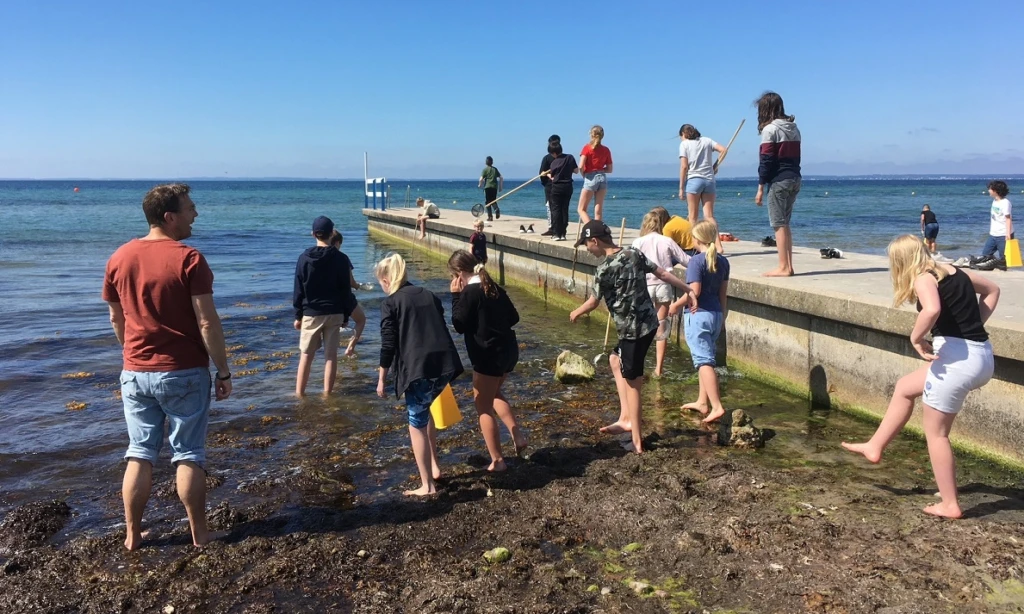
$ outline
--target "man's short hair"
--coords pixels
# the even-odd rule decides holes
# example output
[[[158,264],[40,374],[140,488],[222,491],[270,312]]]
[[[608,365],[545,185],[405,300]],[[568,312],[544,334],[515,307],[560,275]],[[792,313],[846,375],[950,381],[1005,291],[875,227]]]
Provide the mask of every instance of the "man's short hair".
[[[161,226],[165,223],[164,214],[169,212],[176,213],[180,211],[181,203],[181,197],[189,194],[190,186],[183,183],[157,185],[147,193],[143,200],[143,209],[148,223],[152,226]]]
[[[988,189],[993,191],[1001,198],[1006,198],[1009,192],[1007,184],[1004,181],[997,180],[991,181],[988,185]]]
[[[555,144],[556,143],[560,143],[560,136],[556,134],[552,134],[549,138],[548,141],[549,145]]]

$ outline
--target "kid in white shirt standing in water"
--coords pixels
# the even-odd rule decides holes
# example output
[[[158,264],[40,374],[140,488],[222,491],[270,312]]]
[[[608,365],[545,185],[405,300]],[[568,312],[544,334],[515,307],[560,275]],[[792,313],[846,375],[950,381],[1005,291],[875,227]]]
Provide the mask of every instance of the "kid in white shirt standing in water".
[[[994,368],[993,352],[984,325],[995,309],[999,298],[999,286],[978,274],[935,262],[922,242],[914,235],[902,235],[891,242],[888,251],[894,294],[894,307],[916,300],[919,313],[909,338],[914,348],[926,363],[898,381],[888,408],[880,425],[868,442],[854,444],[843,442],[842,447],[860,454],[873,463],[878,463],[884,451],[911,417],[916,399],[922,397],[924,411],[923,421],[929,456],[942,502],[923,508],[926,514],[958,519],[962,514],[958,501],[955,462],[948,437],[954,420],[969,392],[986,384],[992,376]],[[925,339],[930,330],[932,341]]]

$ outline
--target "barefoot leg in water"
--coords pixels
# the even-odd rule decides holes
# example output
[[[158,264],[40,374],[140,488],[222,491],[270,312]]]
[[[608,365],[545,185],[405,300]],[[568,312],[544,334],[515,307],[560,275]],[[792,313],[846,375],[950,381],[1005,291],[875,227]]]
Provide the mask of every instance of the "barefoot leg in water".
[[[718,377],[714,367],[710,365],[702,365],[699,369],[699,379],[701,383],[701,387],[706,395],[712,411],[703,418],[702,423],[707,424],[715,422],[725,415],[725,410],[721,402],[719,388]]]
[[[963,515],[958,500],[955,460],[948,436],[956,414],[941,412],[926,405],[924,405],[924,427],[930,460],[942,502],[923,508],[925,513],[937,516],[956,519]]]
[[[631,431],[632,427],[629,418],[629,407],[627,401],[627,395],[628,385],[621,372],[621,361],[618,355],[612,353],[609,357],[609,364],[615,379],[616,386],[620,403],[620,413],[617,421],[607,426],[601,428],[600,432],[608,434],[619,434]]]
[[[860,443],[852,443],[842,442],[842,447],[852,452],[862,454],[869,462],[878,463],[885,449],[902,429],[909,420],[912,414],[915,400],[923,394],[925,379],[930,365],[923,366],[900,379],[897,384],[892,398],[882,421],[874,434],[868,442]]]

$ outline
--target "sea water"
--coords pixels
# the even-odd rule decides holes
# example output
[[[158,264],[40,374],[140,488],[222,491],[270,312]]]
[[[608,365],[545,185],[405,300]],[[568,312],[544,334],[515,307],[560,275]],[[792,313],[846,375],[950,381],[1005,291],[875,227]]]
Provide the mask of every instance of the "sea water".
[[[106,260],[119,245],[148,231],[140,203],[153,181],[0,181],[0,510],[43,493],[107,493],[118,481],[126,438],[121,405],[115,394],[122,360],[100,294]],[[311,244],[310,223],[318,215],[329,215],[344,235],[343,250],[352,258],[357,281],[372,281],[372,265],[390,249],[367,238],[361,181],[195,181],[192,194],[199,214],[188,242],[203,252],[215,273],[215,301],[223,319],[228,345],[238,347],[233,360],[252,359],[252,364],[235,364],[235,392],[228,401],[215,404],[210,430],[223,428],[244,417],[277,415],[300,409],[293,395],[297,334],[292,328],[291,294],[296,257]],[[921,204],[930,204],[942,227],[937,244],[949,256],[978,250],[987,233],[989,203],[984,180],[805,180],[792,217],[795,244],[880,254],[895,233],[918,232]],[[394,419],[391,405],[374,398],[381,291],[357,292],[369,318],[358,357],[342,364],[337,397],[327,406],[354,431]],[[685,216],[675,180],[620,180],[612,177],[604,217],[637,227],[645,211],[658,204]],[[721,180],[716,215],[723,230],[755,241],[770,233],[766,209],[754,206],[754,180]],[[444,208],[468,209],[483,198],[474,181],[422,181],[391,183],[393,207],[422,195]],[[505,213],[538,217],[545,215],[542,187],[532,184],[499,204]],[[446,274],[434,261],[413,259],[412,275],[447,300]],[[553,343],[572,343],[557,326],[544,330]],[[533,373],[545,376],[546,356],[536,355]],[[320,361],[316,361],[309,391],[318,391]],[[541,327],[547,315],[523,319]]]

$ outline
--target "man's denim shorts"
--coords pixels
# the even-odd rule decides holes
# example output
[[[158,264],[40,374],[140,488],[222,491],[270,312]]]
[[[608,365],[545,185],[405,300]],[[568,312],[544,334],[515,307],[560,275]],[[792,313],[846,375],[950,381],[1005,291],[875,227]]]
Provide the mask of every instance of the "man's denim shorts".
[[[689,194],[704,195],[702,194],[714,195],[716,192],[716,183],[714,179],[708,179],[701,177],[688,177],[685,186],[685,193]]]
[[[431,416],[430,407],[433,402],[441,393],[450,381],[450,377],[440,377],[438,378],[423,378],[415,380],[408,385],[405,394],[405,398],[410,426],[419,429],[427,427]]]
[[[203,467],[205,460],[205,444],[211,399],[212,379],[208,368],[199,368],[167,372],[139,372],[123,370],[120,377],[122,397],[130,444],[124,458],[135,458],[155,463],[162,447],[165,419],[169,420],[169,440],[172,451],[172,463],[191,461]]]
[[[592,173],[585,173],[584,178],[583,189],[597,192],[607,187],[607,178],[605,173],[599,172]]]
[[[694,367],[698,369],[702,366],[716,366],[715,352],[717,341],[721,331],[723,322],[723,313],[719,311],[711,311],[699,310],[693,314],[686,310],[684,317],[684,328],[686,341],[693,361]]]

